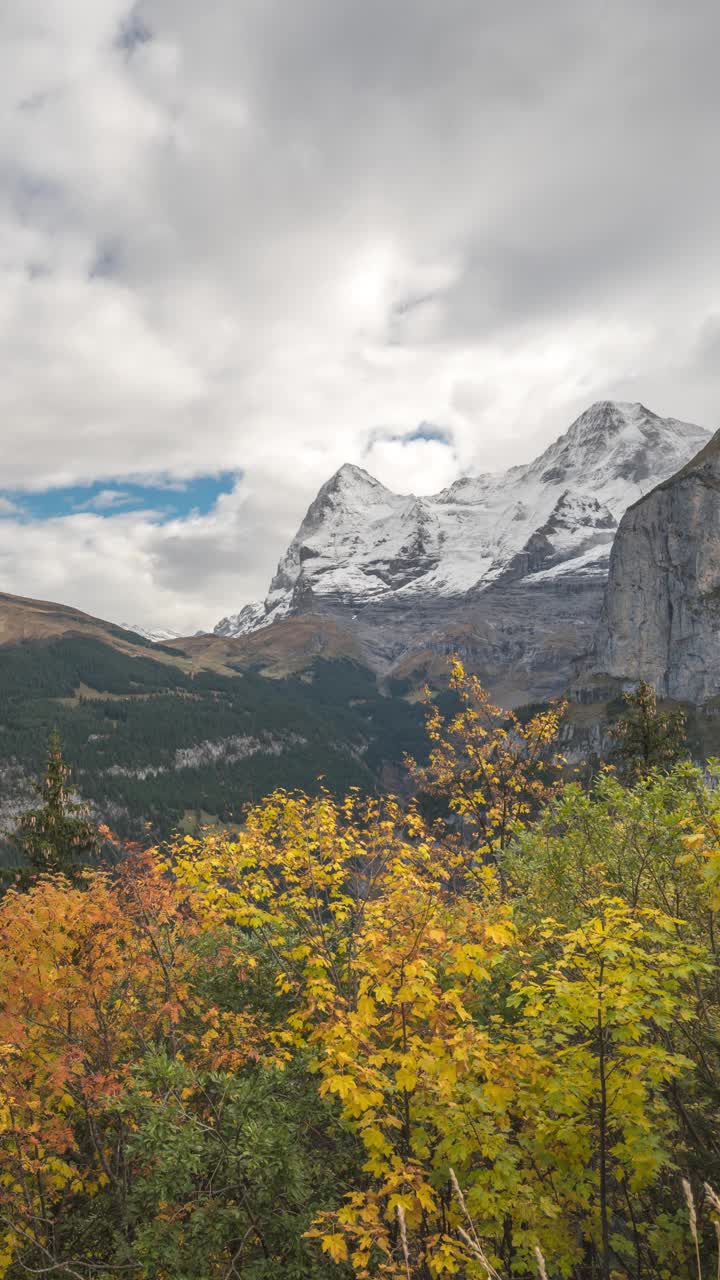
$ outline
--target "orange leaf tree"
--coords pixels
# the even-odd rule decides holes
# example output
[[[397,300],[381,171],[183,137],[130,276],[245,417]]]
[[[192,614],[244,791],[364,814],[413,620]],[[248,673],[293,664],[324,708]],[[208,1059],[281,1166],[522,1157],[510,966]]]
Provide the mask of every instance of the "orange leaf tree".
[[[253,1019],[242,1011],[218,1011],[207,998],[208,955],[198,954],[196,927],[177,888],[151,857],[128,859],[117,876],[88,872],[82,885],[69,884],[62,876],[42,878],[28,893],[9,892],[0,904],[0,1275],[14,1258],[56,1270],[67,1261],[69,1222],[85,1222],[85,1238],[78,1243],[83,1265],[107,1244],[109,1222],[113,1224],[120,1253],[130,1255],[133,1174],[130,1150],[133,1122],[123,1110],[122,1100],[146,1056],[163,1052],[172,1060],[191,1059],[196,1067],[240,1066],[254,1050]]]

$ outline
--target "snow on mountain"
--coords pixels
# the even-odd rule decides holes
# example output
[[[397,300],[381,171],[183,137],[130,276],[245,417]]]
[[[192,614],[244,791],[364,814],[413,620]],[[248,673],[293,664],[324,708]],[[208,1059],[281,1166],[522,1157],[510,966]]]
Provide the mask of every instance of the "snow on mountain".
[[[264,603],[249,605],[214,629],[219,635],[244,635],[301,609],[304,599],[359,608],[368,603],[436,598],[475,600],[493,584],[519,580],[537,582],[566,575],[601,580],[606,576],[610,549],[617,524],[627,508],[651,488],[674,473],[705,444],[711,433],[703,427],[656,415],[639,403],[602,401],[591,406],[570,428],[535,460],[504,472],[462,477],[435,496],[396,495],[361,468],[347,463],[321,488],[280,564]]]
[[[213,633],[221,636],[234,637],[248,634],[264,624],[266,617],[266,610],[263,602],[247,605],[237,613],[224,618],[215,626]]]
[[[180,633],[170,630],[160,628],[148,629],[136,624],[119,623],[118,626],[125,630],[136,634],[153,643],[164,643],[172,641],[179,638]]]

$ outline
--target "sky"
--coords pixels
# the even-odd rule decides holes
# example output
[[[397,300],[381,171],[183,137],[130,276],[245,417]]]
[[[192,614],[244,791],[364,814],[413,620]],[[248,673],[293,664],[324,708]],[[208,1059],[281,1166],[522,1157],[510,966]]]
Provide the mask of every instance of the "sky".
[[[715,159],[720,108],[720,8],[708,0],[596,0],[242,0],[3,0],[0,23],[0,590],[70,604],[111,620],[193,632],[265,594],[270,576],[318,488],[344,461],[356,462],[400,492],[435,492],[461,474],[530,460],[596,399],[640,400],[658,413],[720,426],[720,169]]]

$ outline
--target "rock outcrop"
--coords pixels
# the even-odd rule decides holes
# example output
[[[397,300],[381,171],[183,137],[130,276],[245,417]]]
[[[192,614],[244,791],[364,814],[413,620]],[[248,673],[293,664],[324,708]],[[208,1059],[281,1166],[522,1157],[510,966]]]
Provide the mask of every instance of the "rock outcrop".
[[[593,662],[596,682],[606,677],[623,682],[652,681],[659,695],[700,705],[720,695],[720,431],[698,455],[672,477],[662,483],[629,509],[620,524],[611,555],[606,597]]]

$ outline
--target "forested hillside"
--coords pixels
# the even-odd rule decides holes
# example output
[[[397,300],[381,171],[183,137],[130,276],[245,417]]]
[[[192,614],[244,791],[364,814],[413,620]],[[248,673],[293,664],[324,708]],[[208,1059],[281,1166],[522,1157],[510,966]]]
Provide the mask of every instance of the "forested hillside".
[[[281,781],[289,786],[316,790],[319,774],[333,791],[357,785],[371,791],[382,785],[385,765],[398,765],[405,751],[417,749],[422,737],[422,710],[399,697],[382,696],[372,673],[349,661],[316,661],[304,675],[271,680],[251,671],[223,674],[210,670],[192,670],[185,656],[166,647],[149,646],[132,656],[93,636],[69,635],[0,648],[0,800],[7,813],[23,801],[27,779],[41,770],[49,731],[57,726],[80,793],[122,834],[139,834],[147,821],[164,837],[191,812],[228,822],[238,819],[245,804],[268,793]]]

